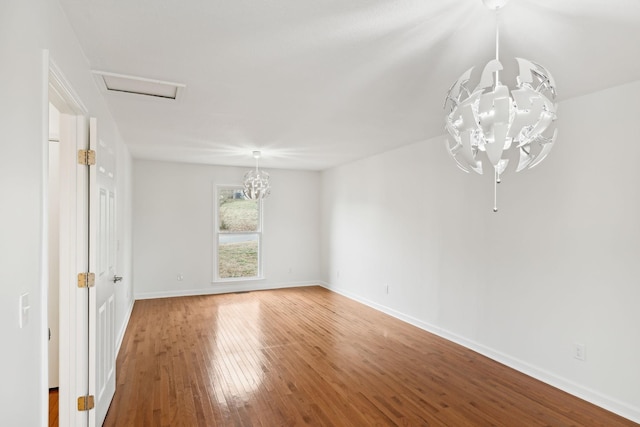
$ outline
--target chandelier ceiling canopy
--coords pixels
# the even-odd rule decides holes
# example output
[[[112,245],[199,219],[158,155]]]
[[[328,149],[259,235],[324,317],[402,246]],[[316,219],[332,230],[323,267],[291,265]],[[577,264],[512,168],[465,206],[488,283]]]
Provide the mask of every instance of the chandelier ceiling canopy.
[[[483,174],[483,163],[488,161],[494,170],[494,212],[497,212],[497,184],[510,162],[517,161],[516,172],[535,167],[548,155],[557,137],[557,131],[554,125],[557,107],[555,83],[549,71],[537,63],[521,58],[515,58],[519,69],[513,89],[506,85],[500,79],[503,66],[499,58],[499,11],[509,0],[482,0],[486,7],[496,11],[496,57],[484,66],[482,73],[472,84],[474,66],[466,71],[449,89],[445,102],[447,139],[446,144],[448,151],[462,170]]]

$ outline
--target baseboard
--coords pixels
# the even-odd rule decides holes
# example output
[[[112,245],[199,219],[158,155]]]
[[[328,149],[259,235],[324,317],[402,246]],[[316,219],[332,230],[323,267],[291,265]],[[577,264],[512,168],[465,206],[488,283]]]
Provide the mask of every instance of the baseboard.
[[[369,300],[351,292],[331,285],[325,282],[315,282],[319,285],[331,291],[368,306],[384,313],[474,351],[500,363],[577,397],[640,424],[640,408],[638,408],[605,395],[523,361],[512,357],[506,354],[463,337],[444,329]]]
[[[270,283],[265,284],[246,282],[242,283],[222,284],[212,284],[207,288],[202,288],[187,290],[179,290],[140,293],[136,293],[133,297],[137,300],[175,297],[220,294],[227,293],[256,291],[274,289],[299,287],[317,285],[321,282],[318,281],[306,281],[302,282]]]
[[[130,303],[126,314],[117,337],[116,342],[115,355],[119,354],[119,352],[130,318],[133,310],[134,302],[133,299]]]

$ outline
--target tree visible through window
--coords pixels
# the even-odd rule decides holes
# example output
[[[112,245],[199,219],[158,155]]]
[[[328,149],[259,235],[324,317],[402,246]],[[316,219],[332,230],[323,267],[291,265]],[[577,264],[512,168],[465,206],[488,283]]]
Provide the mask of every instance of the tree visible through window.
[[[216,229],[217,261],[216,280],[247,278],[257,278],[261,276],[261,258],[260,254],[261,242],[261,208],[260,201],[245,199],[241,187],[218,187],[217,194],[217,220]]]

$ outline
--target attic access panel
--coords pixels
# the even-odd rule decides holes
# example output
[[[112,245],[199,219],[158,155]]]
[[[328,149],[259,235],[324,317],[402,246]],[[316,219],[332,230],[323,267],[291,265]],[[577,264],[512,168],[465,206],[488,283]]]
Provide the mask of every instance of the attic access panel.
[[[145,78],[141,77],[131,76],[94,70],[93,72],[101,86],[108,92],[117,92],[177,100],[181,91],[185,86],[184,84]]]

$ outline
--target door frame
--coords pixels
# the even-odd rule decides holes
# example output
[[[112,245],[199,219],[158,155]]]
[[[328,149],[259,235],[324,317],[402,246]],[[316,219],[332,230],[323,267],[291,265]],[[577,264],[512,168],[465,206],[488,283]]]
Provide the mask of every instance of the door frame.
[[[78,165],[77,158],[77,150],[88,148],[88,110],[61,71],[46,49],[43,53],[46,80],[44,101],[46,114],[46,128],[48,131],[48,106],[50,101],[61,112],[60,135],[60,292],[59,296],[60,310],[59,420],[61,425],[70,426],[86,426],[88,422],[88,413],[77,411],[77,397],[88,394],[88,290],[77,288],[77,273],[88,271],[88,172],[86,166]],[[44,377],[48,379],[48,350],[43,352]],[[43,285],[45,297],[47,294],[47,280]],[[43,335],[47,335],[47,326],[44,325]],[[48,160],[48,146],[44,153]],[[44,406],[48,406],[48,399],[44,399]],[[44,319],[48,318],[45,312]]]

